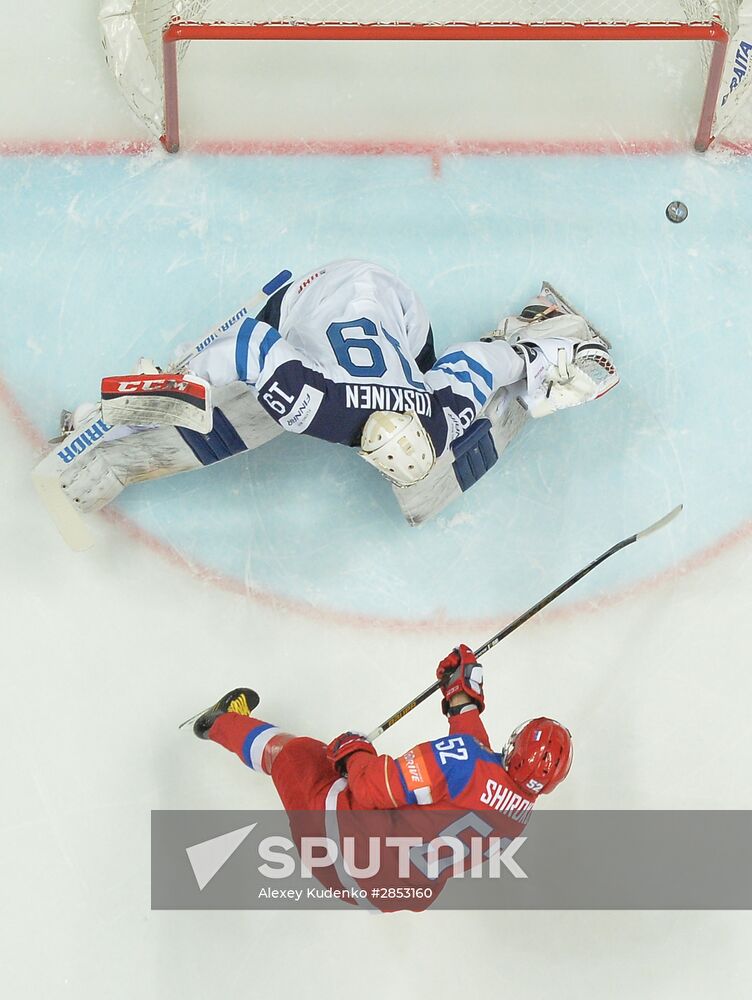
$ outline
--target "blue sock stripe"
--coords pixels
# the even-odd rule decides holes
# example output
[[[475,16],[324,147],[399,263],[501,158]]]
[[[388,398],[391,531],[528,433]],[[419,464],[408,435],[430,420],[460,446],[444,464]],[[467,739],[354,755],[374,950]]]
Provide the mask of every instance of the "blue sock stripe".
[[[472,390],[476,400],[481,406],[485,404],[487,397],[477,386],[468,372],[462,371],[456,371],[442,365],[437,365],[435,370],[440,370],[450,375],[462,383],[469,384]]]
[[[493,376],[485,367],[476,360],[461,351],[457,351],[449,354],[443,355],[438,359],[438,364],[457,363],[465,363],[469,369],[482,378],[486,383],[489,389],[493,390]]]
[[[242,757],[245,764],[249,767],[253,769],[251,761],[251,751],[252,745],[255,740],[260,734],[269,729],[274,728],[272,724],[264,723],[251,730],[244,741],[242,748]]]

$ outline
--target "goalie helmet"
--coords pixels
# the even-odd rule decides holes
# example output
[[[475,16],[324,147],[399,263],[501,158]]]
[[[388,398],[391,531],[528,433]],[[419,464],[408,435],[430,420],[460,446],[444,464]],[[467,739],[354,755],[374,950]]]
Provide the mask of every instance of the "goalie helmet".
[[[434,465],[435,455],[431,439],[417,416],[414,412],[375,411],[367,420],[362,431],[360,455],[398,486],[410,486],[426,477]]]
[[[572,758],[572,743],[570,731],[554,720],[541,717],[525,722],[512,733],[503,752],[504,768],[518,786],[537,795],[550,792],[566,777],[570,769]]]

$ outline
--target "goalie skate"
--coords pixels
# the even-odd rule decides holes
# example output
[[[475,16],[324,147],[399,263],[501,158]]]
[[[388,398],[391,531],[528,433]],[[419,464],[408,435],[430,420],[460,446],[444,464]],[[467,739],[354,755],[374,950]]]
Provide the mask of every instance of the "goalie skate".
[[[507,317],[500,321],[499,326],[486,339],[502,339],[511,344],[515,344],[527,336],[534,335],[536,325],[558,314],[566,314],[579,317],[587,325],[591,337],[600,341],[607,350],[611,349],[611,343],[548,282],[543,281],[538,295],[533,303],[529,304],[520,316]],[[543,306],[544,308],[532,319],[525,316],[525,311],[532,306]],[[545,306],[550,307],[551,311],[546,310]]]
[[[60,444],[73,430],[74,425],[73,420],[73,411],[62,408],[60,415],[59,422],[59,432],[57,436],[48,439],[48,444]]]
[[[549,282],[543,281],[539,297],[547,300],[553,305],[557,306],[560,311],[574,315],[582,316]],[[601,341],[606,348],[610,350],[612,346],[609,340],[605,337],[583,316],[593,337]]]

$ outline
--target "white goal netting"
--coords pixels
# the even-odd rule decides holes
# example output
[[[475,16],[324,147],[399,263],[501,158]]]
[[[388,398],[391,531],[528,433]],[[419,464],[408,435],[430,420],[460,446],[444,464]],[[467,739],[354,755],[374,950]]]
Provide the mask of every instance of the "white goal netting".
[[[731,28],[741,0],[500,0],[381,0],[376,4],[370,0],[233,0],[135,0],[131,5],[135,16],[146,26],[163,25],[172,17],[193,21],[222,21],[238,23],[318,23],[379,24],[402,23],[440,24],[455,23],[631,23],[708,21],[716,17]]]
[[[512,24],[535,25],[679,25],[720,23],[733,39],[739,25],[739,9],[746,0],[379,0],[379,4],[370,0],[102,0],[100,18],[105,54],[130,106],[155,135],[163,136],[165,127],[162,32],[172,19],[203,24],[304,26],[309,25],[489,25]],[[707,41],[701,45],[704,74],[708,74],[713,44]],[[724,109],[724,121],[719,123],[717,131],[731,118],[738,104],[739,91]],[[178,59],[184,57],[189,41],[178,44]],[[729,55],[727,73],[733,73],[733,44]]]

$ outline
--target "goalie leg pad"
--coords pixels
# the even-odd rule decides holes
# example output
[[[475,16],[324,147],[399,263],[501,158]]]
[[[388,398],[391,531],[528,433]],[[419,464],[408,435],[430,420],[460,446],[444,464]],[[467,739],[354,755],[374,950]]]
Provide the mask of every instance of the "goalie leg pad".
[[[136,431],[121,427],[110,427],[102,420],[100,407],[95,407],[86,425],[71,432],[35,469],[34,480],[45,503],[64,536],[74,548],[82,548],[89,543],[84,531],[67,513],[96,511],[107,505],[129,484],[192,470],[262,445],[282,433],[282,429],[262,408],[247,385],[236,383],[216,390],[215,400],[223,405],[215,411],[215,428],[205,435],[169,426],[155,427]]]
[[[107,458],[105,446],[86,452],[75,462],[65,468],[60,477],[60,487],[78,509],[84,512],[101,509],[117,497],[123,489],[125,484]]]
[[[127,485],[200,467],[200,463],[181,438],[176,428],[170,426],[138,431],[111,441],[106,441],[82,454],[60,471],[60,488],[78,510],[87,513],[99,510],[114,500]]]
[[[82,511],[99,510],[108,503],[126,486],[134,483],[163,477],[209,465],[259,446],[283,431],[264,410],[244,383],[235,384],[217,389],[215,398],[224,405],[213,410],[214,428],[205,435],[183,427],[161,426],[138,431],[116,440],[102,443],[91,455],[97,455],[96,461],[88,457],[82,468],[66,470],[61,478],[70,497]],[[97,476],[103,478],[102,486],[97,481]]]

